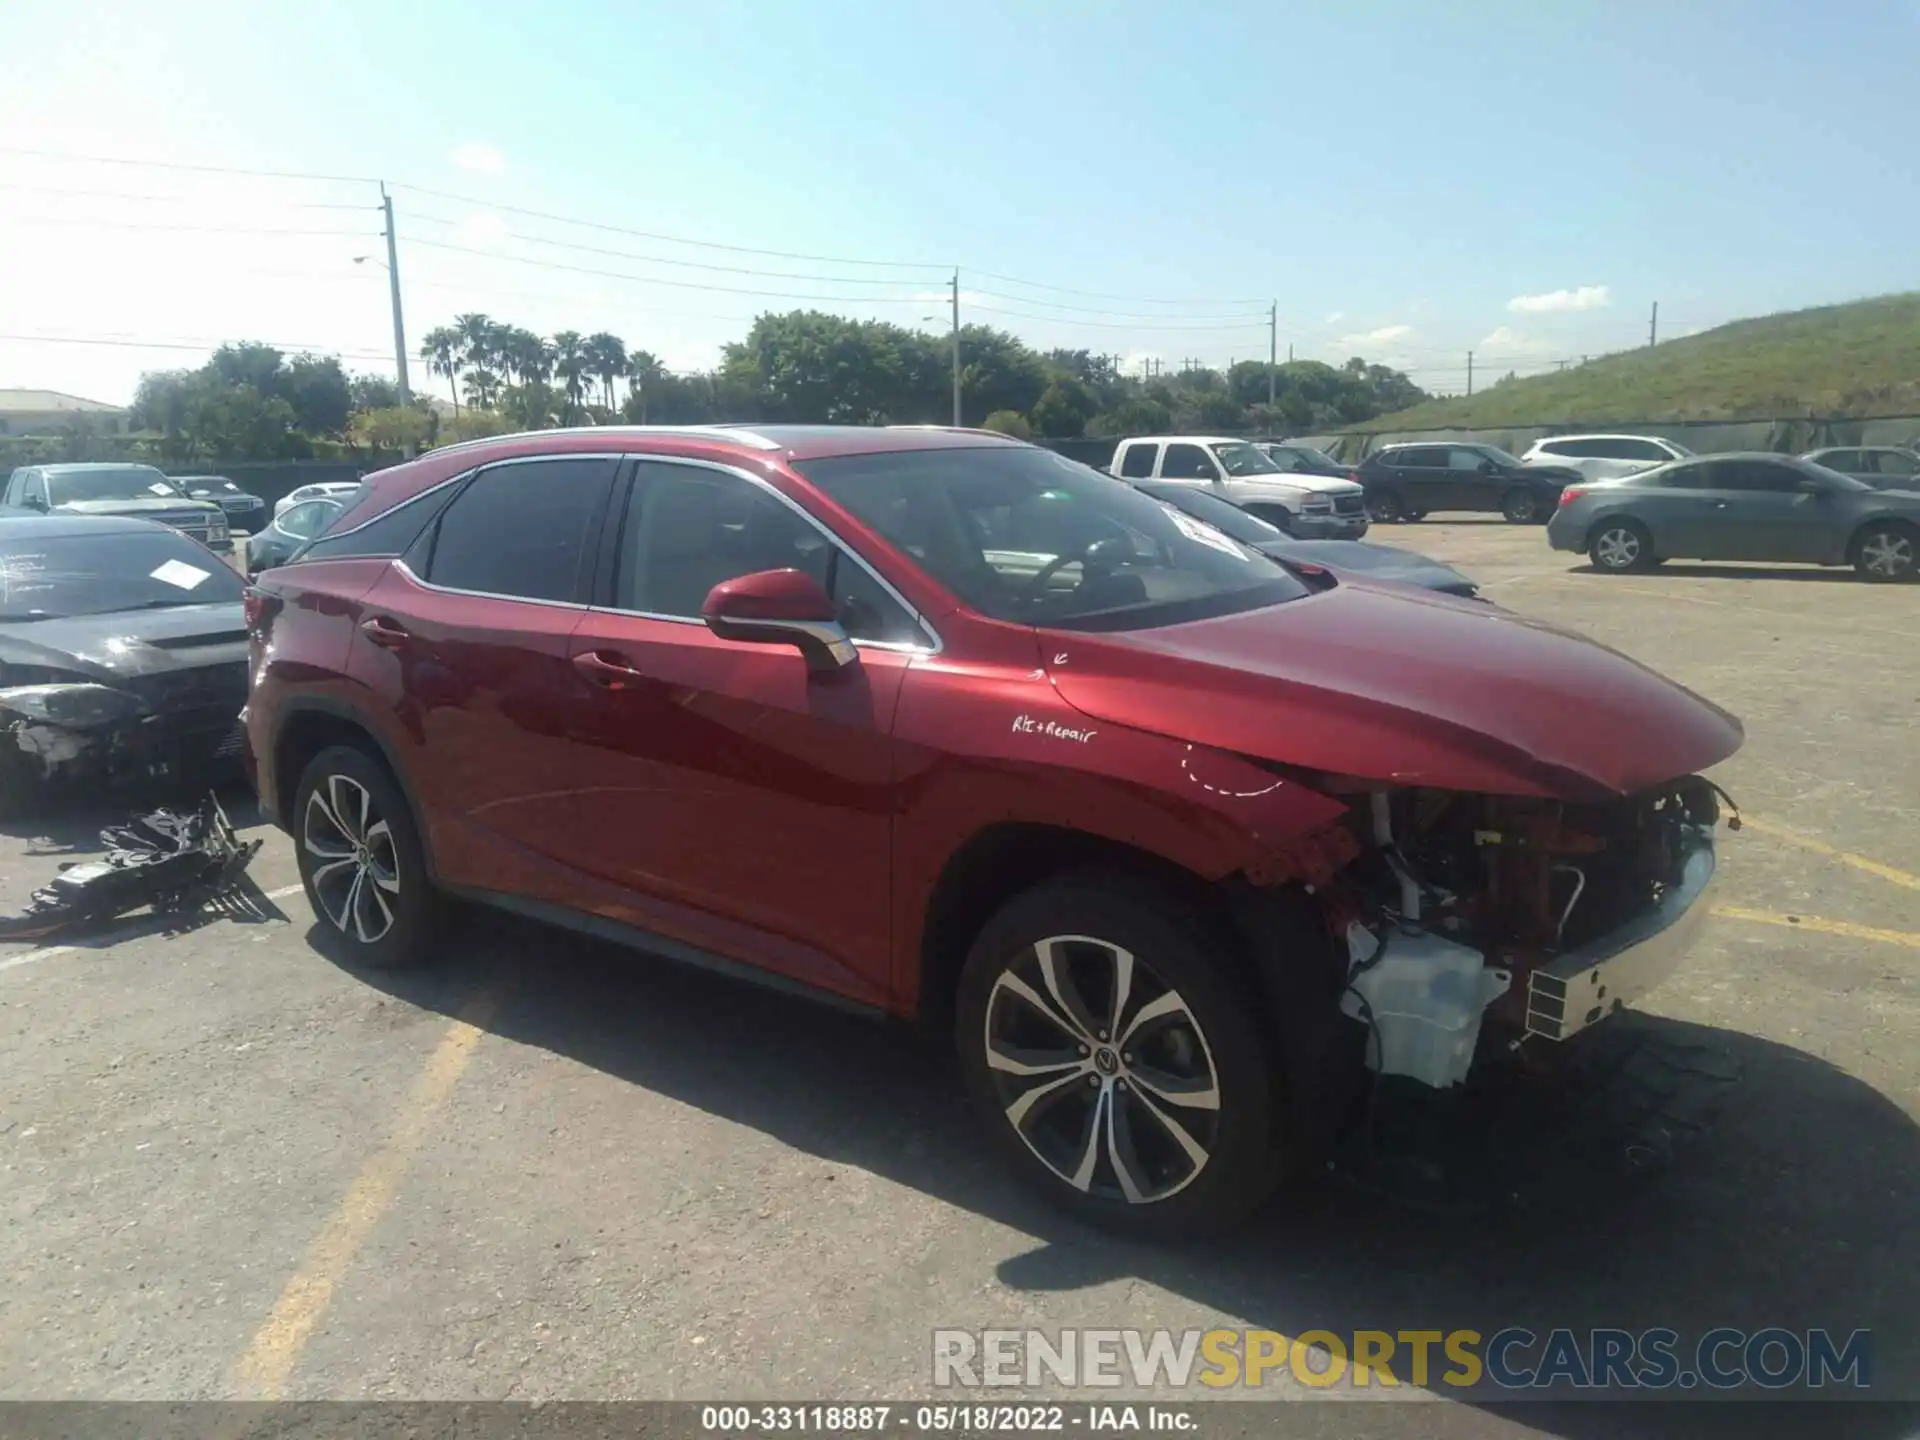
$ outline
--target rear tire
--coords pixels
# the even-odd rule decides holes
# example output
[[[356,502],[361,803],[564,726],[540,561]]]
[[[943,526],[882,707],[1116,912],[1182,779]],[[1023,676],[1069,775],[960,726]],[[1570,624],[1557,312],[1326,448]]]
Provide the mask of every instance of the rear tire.
[[[301,878],[325,946],[352,966],[380,970],[404,968],[429,960],[444,913],[444,901],[431,886],[415,819],[407,802],[384,766],[361,749],[342,744],[324,749],[304,768],[290,821]]]
[[[1914,580],[1920,572],[1920,530],[1898,521],[1873,523],[1863,529],[1851,547],[1851,561],[1862,579],[1874,583],[1899,583]]]
[[[1410,517],[1407,508],[1399,495],[1391,491],[1380,491],[1366,496],[1365,502],[1369,516],[1376,523],[1389,524],[1398,523]]]
[[[1651,536],[1643,525],[1631,519],[1607,519],[1598,523],[1590,534],[1588,552],[1594,568],[1603,573],[1627,573],[1646,570],[1654,564]]]
[[[1543,517],[1545,507],[1535,492],[1523,486],[1515,486],[1507,491],[1502,502],[1502,514],[1509,523],[1520,524],[1539,523]]]
[[[1057,1204],[1096,1224],[1158,1239],[1206,1238],[1244,1218],[1267,1196],[1280,1175],[1278,1064],[1255,1019],[1259,999],[1225,944],[1173,897],[1110,874],[1083,872],[1018,895],[988,923],[971,947],[956,997],[956,1041],[968,1094],[996,1149],[1021,1179]]]

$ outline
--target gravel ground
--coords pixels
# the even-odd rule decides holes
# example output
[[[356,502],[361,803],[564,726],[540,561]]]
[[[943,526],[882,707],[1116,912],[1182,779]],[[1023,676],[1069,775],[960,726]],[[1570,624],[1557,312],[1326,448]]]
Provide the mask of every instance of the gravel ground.
[[[450,964],[404,978],[349,973],[313,950],[289,844],[274,833],[253,868],[262,914],[170,933],[140,923],[68,946],[0,953],[0,1399],[696,1399],[926,1396],[935,1327],[1408,1328],[1872,1328],[1874,1393],[1920,1399],[1920,744],[1920,587],[1870,588],[1840,574],[1675,566],[1631,579],[1592,575],[1527,527],[1428,523],[1375,533],[1466,569],[1502,603],[1622,648],[1743,716],[1749,743],[1716,774],[1751,822],[1724,842],[1720,912],[1688,965],[1621,1033],[1658,1142],[1628,1164],[1617,1117],[1529,1129],[1503,1207],[1445,1219],[1337,1181],[1280,1199],[1233,1241],[1157,1250],[1089,1235],[1007,1186],[973,1133],[943,1056],[916,1035],[504,919],[470,919]],[[1613,1405],[1518,1413],[1455,1403],[1418,1406],[1422,1434],[1645,1434],[1653,1412]],[[15,908],[100,821],[76,816],[0,833],[0,905]],[[1341,1412],[1314,1405],[1316,1431],[1350,1433]]]

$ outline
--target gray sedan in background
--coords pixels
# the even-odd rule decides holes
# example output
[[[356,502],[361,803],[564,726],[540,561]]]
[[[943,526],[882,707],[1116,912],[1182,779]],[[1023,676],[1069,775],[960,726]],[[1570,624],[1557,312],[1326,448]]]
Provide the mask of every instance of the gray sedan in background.
[[[1806,452],[1800,458],[1853,477],[1878,489],[1909,490],[1920,489],[1920,454],[1909,448],[1897,446],[1859,446],[1855,447],[1830,447]]]
[[[1746,453],[1687,459],[1612,481],[1567,486],[1546,532],[1553,549],[1588,553],[1596,570],[1617,573],[1644,569],[1667,559],[1778,562],[1854,567],[1866,580],[1886,582],[1914,579],[1920,551],[1920,494],[1881,490],[1803,459],[1767,453]]]

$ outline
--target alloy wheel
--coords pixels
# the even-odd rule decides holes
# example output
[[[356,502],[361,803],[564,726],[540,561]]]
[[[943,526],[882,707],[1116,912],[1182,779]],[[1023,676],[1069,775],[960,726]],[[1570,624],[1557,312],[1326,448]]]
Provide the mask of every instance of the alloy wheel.
[[[397,847],[388,821],[380,815],[368,789],[349,776],[332,773],[311,790],[302,825],[302,846],[315,863],[308,876],[316,906],[331,924],[343,934],[365,945],[383,939],[396,922],[394,904],[402,889]]]
[[[1514,523],[1524,524],[1533,522],[1537,518],[1538,508],[1536,498],[1532,493],[1525,491],[1516,491],[1508,495],[1503,507],[1505,518]]]
[[[1616,527],[1605,531],[1595,540],[1594,557],[1603,568],[1619,570],[1631,569],[1639,560],[1642,549],[1641,539],[1635,531],[1625,527]]]
[[[1869,536],[1860,547],[1860,560],[1865,569],[1874,575],[1886,578],[1899,578],[1914,572],[1916,560],[1915,544],[1911,537],[1889,530],[1880,530]]]
[[[988,998],[983,1039],[988,1070],[1004,1116],[1027,1149],[1060,1180],[1087,1194],[1140,1206],[1167,1199],[1189,1186],[1207,1165],[1220,1135],[1221,1091],[1212,1049],[1187,1000],[1126,949],[1093,936],[1059,935],[1039,940],[998,974]]]

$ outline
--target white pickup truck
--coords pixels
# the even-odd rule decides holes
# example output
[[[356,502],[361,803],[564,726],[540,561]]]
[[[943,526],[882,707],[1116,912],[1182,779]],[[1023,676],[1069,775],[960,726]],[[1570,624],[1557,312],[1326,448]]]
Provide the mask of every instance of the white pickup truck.
[[[1107,471],[1124,480],[1153,480],[1207,487],[1209,491],[1298,537],[1317,539],[1358,539],[1368,531],[1363,487],[1349,480],[1286,470],[1252,443],[1229,437],[1195,436],[1133,437],[1120,441]]]

